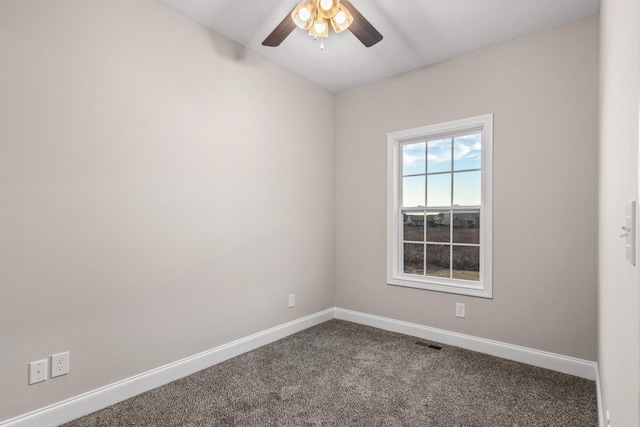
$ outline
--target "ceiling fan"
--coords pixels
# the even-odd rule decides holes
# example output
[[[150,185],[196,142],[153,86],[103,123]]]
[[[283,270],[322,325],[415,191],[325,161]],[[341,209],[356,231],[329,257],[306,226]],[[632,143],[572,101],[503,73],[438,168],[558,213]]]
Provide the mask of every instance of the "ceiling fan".
[[[290,33],[297,27],[308,30],[308,34],[316,38],[324,38],[328,36],[329,22],[336,33],[349,29],[366,47],[370,47],[382,40],[383,37],[363,15],[347,0],[303,0],[281,22],[262,43],[263,46],[278,47]]]

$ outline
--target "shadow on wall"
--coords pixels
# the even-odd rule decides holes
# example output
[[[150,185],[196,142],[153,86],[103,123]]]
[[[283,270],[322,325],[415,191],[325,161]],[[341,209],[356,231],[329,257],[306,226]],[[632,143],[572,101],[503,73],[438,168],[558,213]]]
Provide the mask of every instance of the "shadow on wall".
[[[256,67],[262,64],[258,56],[253,54],[246,48],[217,34],[211,33],[211,39],[216,50],[220,56],[225,59],[231,60],[237,63],[249,66]]]
[[[210,37],[216,50],[222,58],[231,60],[237,63],[249,66],[255,67],[261,64],[260,58],[241,45],[222,36],[208,29],[206,30],[210,33]],[[225,6],[221,6],[219,11],[217,12],[225,16]]]

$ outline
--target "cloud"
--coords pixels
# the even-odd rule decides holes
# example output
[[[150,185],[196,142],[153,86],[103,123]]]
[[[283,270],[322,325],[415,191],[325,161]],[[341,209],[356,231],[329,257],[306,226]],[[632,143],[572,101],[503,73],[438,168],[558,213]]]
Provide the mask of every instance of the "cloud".
[[[425,163],[426,153],[426,143],[423,142],[421,143],[408,144],[403,146],[403,165],[407,168],[418,165],[422,165]]]
[[[475,159],[479,159],[481,155],[481,144],[480,140],[481,136],[480,134],[467,135],[469,136],[457,137],[455,138],[454,147],[454,159],[457,160],[465,159],[470,160]]]
[[[451,138],[429,141],[428,148],[428,153],[427,158],[430,163],[442,163],[451,161]]]

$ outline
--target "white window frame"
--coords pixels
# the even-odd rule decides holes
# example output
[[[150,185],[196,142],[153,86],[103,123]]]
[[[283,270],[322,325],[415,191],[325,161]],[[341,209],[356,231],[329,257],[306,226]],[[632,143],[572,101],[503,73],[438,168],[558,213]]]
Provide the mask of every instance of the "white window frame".
[[[418,128],[388,133],[387,207],[387,280],[388,284],[492,299],[492,168],[493,146],[493,114],[479,116]],[[407,143],[418,142],[468,131],[471,132],[478,131],[482,134],[481,155],[481,167],[482,171],[480,217],[480,276],[478,282],[457,279],[410,275],[403,272],[403,249],[402,182],[402,146]]]

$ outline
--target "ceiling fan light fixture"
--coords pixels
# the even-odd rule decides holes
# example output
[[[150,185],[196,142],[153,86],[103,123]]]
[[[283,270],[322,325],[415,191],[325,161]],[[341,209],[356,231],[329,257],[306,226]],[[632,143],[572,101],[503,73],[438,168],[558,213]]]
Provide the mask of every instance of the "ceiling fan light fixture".
[[[297,26],[302,29],[307,30],[312,26],[315,19],[316,13],[316,5],[314,0],[306,0],[299,3],[297,7],[295,8],[291,14],[291,17]]]
[[[316,38],[328,38],[329,21],[336,34],[347,29],[366,47],[370,47],[381,41],[383,37],[371,23],[347,0],[299,0],[298,5],[288,14],[284,18],[267,37],[262,43],[263,46],[273,47],[279,46],[290,33],[297,27],[308,31],[308,34]],[[321,49],[324,47],[321,39]]]
[[[350,26],[353,21],[353,17],[346,8],[342,5],[340,5],[339,10],[330,20],[332,26],[335,32],[339,33],[345,30]]]

